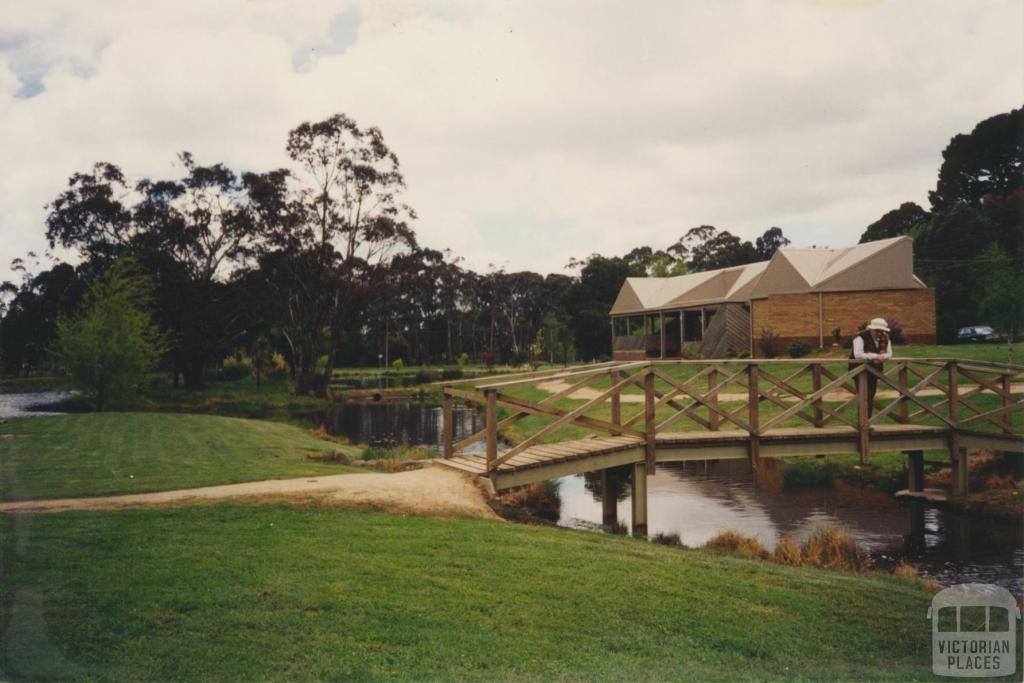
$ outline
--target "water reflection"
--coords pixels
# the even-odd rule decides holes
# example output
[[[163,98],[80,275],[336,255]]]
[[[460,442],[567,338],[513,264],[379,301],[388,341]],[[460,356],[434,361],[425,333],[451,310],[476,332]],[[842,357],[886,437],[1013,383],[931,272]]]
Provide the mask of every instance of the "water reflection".
[[[722,530],[732,529],[753,536],[770,549],[785,535],[801,541],[822,524],[845,529],[883,564],[906,558],[925,574],[946,585],[971,580],[1003,585],[1019,595],[1024,591],[1024,543],[1021,524],[969,516],[915,502],[901,502],[885,493],[836,481],[833,489],[793,492],[783,490],[780,466],[774,461],[765,461],[766,468],[756,488],[745,460],[659,464],[657,473],[648,479],[648,534],[678,534],[686,546],[697,547]],[[601,476],[595,473],[561,479],[562,512],[559,523],[565,526],[592,527],[602,523]],[[629,530],[630,516],[628,474],[621,472],[611,480],[618,498],[618,521]]]
[[[18,417],[26,417],[59,413],[33,409],[37,406],[45,406],[58,403],[67,399],[72,396],[71,392],[63,391],[39,391],[28,393],[12,393],[0,394],[0,419],[6,419]]]
[[[390,402],[358,403],[354,402],[321,410],[307,411],[293,414],[318,426],[322,425],[332,435],[344,436],[353,443],[387,448],[402,445],[431,447],[440,450],[442,438],[442,406],[426,402]],[[453,410],[453,431],[456,442],[483,429],[485,424],[482,417],[476,410],[457,404]],[[479,441],[465,450],[472,453],[483,446]]]

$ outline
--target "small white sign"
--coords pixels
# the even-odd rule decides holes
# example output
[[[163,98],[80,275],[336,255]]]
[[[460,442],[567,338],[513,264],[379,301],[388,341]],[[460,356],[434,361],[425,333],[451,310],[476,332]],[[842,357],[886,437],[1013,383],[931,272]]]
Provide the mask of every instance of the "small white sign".
[[[1012,594],[1004,588],[987,584],[960,584],[945,589],[934,596],[928,615],[932,623],[932,637],[933,671],[936,675],[964,677],[995,677],[1013,674],[1016,669],[1016,622],[1021,616],[1020,610]]]

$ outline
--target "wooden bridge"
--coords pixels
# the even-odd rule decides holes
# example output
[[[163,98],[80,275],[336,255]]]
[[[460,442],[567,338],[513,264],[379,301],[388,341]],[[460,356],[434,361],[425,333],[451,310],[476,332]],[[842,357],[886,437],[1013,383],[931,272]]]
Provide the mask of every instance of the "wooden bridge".
[[[949,452],[954,474],[953,496],[966,497],[968,449],[979,448],[1024,454],[1024,439],[1013,419],[1024,411],[1021,398],[1024,367],[943,358],[892,360],[881,370],[873,364],[832,359],[792,360],[651,361],[602,364],[486,378],[446,385],[443,390],[443,464],[484,478],[496,491],[562,476],[632,466],[633,529],[646,529],[646,476],[653,474],[658,462],[718,459],[748,459],[756,477],[762,459],[856,452],[865,465],[873,452],[902,452],[908,456],[910,493],[923,492],[923,450],[941,449]],[[485,429],[454,442],[452,410],[457,399],[484,407]],[[529,417],[532,434],[509,448],[499,450],[500,435]],[[869,378],[877,382],[877,393],[869,405]],[[605,500],[606,514],[614,502]]]

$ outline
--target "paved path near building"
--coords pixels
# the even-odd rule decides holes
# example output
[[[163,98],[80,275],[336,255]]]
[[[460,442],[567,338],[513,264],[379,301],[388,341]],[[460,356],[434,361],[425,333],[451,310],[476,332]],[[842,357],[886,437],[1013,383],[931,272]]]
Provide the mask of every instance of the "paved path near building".
[[[73,498],[0,503],[0,513],[33,512],[54,512],[72,510],[103,510],[184,505],[231,499],[244,499],[264,502],[287,501],[306,501],[345,507],[365,507],[403,514],[445,517],[469,517],[498,518],[485,500],[484,494],[472,478],[453,469],[428,465],[421,469],[391,474],[378,473],[333,475],[322,477],[264,481],[149,493],[85,498]]]
[[[551,394],[557,394],[570,388],[571,384],[563,380],[554,380],[546,382],[539,382],[536,387]],[[583,387],[572,394],[569,398],[576,400],[592,400],[600,396],[603,390],[599,388],[589,387]],[[748,393],[722,393],[718,395],[719,401],[724,402],[744,402],[748,400]],[[844,391],[825,393],[823,398],[827,402],[841,402],[851,398],[851,393]],[[619,400],[623,403],[644,403],[644,393],[622,393]],[[938,396],[945,395],[945,391],[935,388],[926,388],[917,392],[917,396]],[[895,390],[880,388],[875,397],[880,399],[895,398],[899,395]],[[978,385],[971,384],[959,384],[959,394],[964,394]],[[1010,391],[1015,394],[1024,394],[1024,384],[1013,384]],[[783,400],[795,402],[797,398],[790,396],[782,396]]]

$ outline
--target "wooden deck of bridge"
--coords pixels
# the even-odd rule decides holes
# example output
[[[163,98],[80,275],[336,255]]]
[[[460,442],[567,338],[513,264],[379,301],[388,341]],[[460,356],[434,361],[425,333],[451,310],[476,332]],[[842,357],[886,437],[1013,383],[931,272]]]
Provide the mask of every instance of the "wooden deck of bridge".
[[[533,446],[502,463],[489,473],[485,454],[461,454],[448,459],[439,459],[437,463],[477,476],[490,476],[497,490],[549,479],[645,461],[645,443],[641,438],[624,436],[594,437]],[[712,432],[671,432],[657,435],[656,462],[674,462],[691,460],[748,459],[750,435],[742,430],[723,430]],[[773,458],[858,452],[858,431],[839,428],[777,428],[761,435],[760,458]],[[871,449],[876,452],[911,451],[947,448],[948,430],[938,427],[911,425],[882,425],[872,430]],[[970,446],[970,435],[966,435],[965,446]]]

